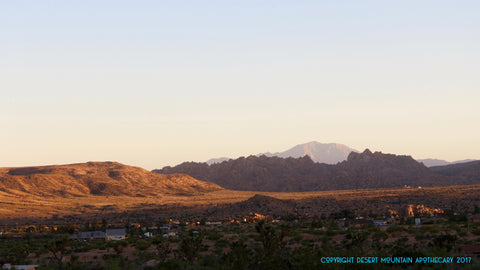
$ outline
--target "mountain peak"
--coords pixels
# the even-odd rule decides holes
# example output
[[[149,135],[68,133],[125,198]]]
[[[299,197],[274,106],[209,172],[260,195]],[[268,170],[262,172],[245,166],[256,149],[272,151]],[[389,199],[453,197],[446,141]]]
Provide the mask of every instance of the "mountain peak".
[[[362,153],[352,152],[348,155],[347,160],[348,161],[361,160],[366,161],[370,160],[373,155],[374,157],[374,153],[372,153],[367,147]],[[375,153],[379,153],[381,152],[377,152]]]
[[[276,152],[272,153],[270,152],[260,153],[255,156],[260,156],[264,155],[268,157],[295,158],[300,158],[305,156],[309,156],[312,160],[317,163],[336,164],[343,161],[347,159],[348,155],[352,152],[359,152],[343,144],[335,143],[321,143],[317,141],[311,141],[306,143],[297,145],[285,151],[281,152]],[[230,158],[224,157],[219,158],[212,158],[205,162],[209,165],[218,164],[230,160]]]
[[[306,143],[297,145],[283,152],[269,153],[262,153],[265,155],[270,157],[275,156],[285,158],[290,157],[297,158],[305,156],[309,156],[314,162],[321,163],[332,164],[336,164],[347,159],[348,155],[352,152],[359,152],[345,145],[336,143],[322,143],[315,141],[311,141]]]
[[[372,155],[373,153],[367,148],[361,153],[364,155]]]

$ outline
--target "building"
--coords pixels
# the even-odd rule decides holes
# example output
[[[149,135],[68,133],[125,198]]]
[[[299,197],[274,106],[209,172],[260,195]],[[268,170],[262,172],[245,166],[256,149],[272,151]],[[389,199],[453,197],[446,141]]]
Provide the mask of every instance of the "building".
[[[108,241],[112,240],[115,241],[121,240],[125,240],[126,236],[126,230],[124,229],[107,229],[105,235],[105,239]]]
[[[422,223],[420,218],[415,218],[414,221],[415,221],[415,225],[421,225]]]
[[[205,221],[205,225],[222,225],[222,222],[211,222],[207,221],[206,223]]]
[[[377,226],[387,226],[388,224],[388,222],[386,221],[374,221],[374,225]]]
[[[5,269],[26,270],[34,270],[38,267],[40,266],[36,265],[18,265],[4,264],[2,268]]]
[[[165,234],[163,234],[163,238],[177,238],[178,236],[176,232],[169,232]]]
[[[106,237],[104,232],[100,231],[95,231],[91,232],[80,232],[77,234],[70,237],[70,239],[79,240],[86,240],[101,239],[105,239]]]
[[[172,226],[169,224],[163,224],[159,229],[163,232],[167,232],[171,230]]]

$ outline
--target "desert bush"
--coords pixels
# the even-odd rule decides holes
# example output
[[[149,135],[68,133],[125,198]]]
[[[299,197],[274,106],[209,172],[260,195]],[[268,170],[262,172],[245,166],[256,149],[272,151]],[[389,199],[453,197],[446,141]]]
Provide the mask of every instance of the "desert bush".
[[[206,238],[209,240],[216,241],[220,239],[224,236],[223,234],[215,231],[210,231],[210,232],[207,236]]]
[[[400,226],[395,226],[395,225],[393,226],[389,226],[386,230],[387,233],[391,233],[400,232],[404,231],[404,228]]]
[[[151,242],[147,240],[141,239],[139,240],[135,243],[135,247],[139,250],[143,251],[147,249],[151,246]]]

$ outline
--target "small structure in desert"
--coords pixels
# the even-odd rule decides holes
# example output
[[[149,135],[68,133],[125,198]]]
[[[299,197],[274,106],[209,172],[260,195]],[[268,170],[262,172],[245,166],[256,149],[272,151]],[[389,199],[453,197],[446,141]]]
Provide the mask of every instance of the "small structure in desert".
[[[126,236],[126,230],[122,228],[123,229],[107,229],[105,235],[106,240],[109,241],[113,240],[114,241],[125,240]]]
[[[18,265],[4,264],[2,268],[2,269],[6,269],[25,270],[34,270],[38,267],[40,266],[36,265]]]
[[[105,239],[106,237],[104,232],[100,231],[93,231],[91,232],[80,232],[70,237],[70,239],[77,240],[88,240],[101,239]]]

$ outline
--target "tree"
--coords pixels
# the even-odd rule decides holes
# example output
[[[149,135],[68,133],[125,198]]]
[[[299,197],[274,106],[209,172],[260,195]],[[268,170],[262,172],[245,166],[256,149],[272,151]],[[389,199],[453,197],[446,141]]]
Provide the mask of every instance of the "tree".
[[[3,242],[0,246],[0,269],[3,269],[3,265],[8,262],[9,258],[10,251],[8,246],[4,243]]]
[[[453,247],[454,246],[457,239],[457,237],[456,235],[444,234],[442,233],[441,235],[435,236],[430,244],[431,246],[440,248],[441,249],[446,249],[447,252],[449,252]]]
[[[278,232],[270,225],[266,224],[265,220],[260,220],[255,227],[260,236],[260,241],[261,239],[263,249],[260,255],[260,268],[270,269],[282,267],[285,268],[285,266],[289,264],[288,259],[288,255],[284,254],[286,242],[283,241],[285,237],[290,230],[289,226],[283,223],[280,227],[280,231]]]
[[[156,254],[160,262],[165,262],[167,258],[171,251],[170,244],[170,242],[162,237],[161,235],[160,237],[153,238],[153,245],[155,246],[156,250]]]
[[[360,254],[363,255],[363,244],[367,238],[369,234],[368,232],[363,231],[359,231],[351,229],[349,229],[346,235],[346,239],[350,241],[347,243],[347,247],[351,249],[359,248]]]
[[[75,265],[77,262],[79,258],[79,256],[75,254],[71,254],[70,257],[69,261],[67,262],[68,268],[70,270],[72,270]]]
[[[253,253],[252,252],[247,246],[242,239],[234,242],[229,245],[231,249],[229,253],[225,254],[224,258],[225,262],[229,265],[231,269],[235,270],[248,269],[251,262],[252,257]]]
[[[196,258],[199,251],[202,243],[203,241],[203,236],[199,233],[194,233],[194,231],[188,231],[190,232],[186,235],[182,236],[179,245],[178,253],[182,259],[190,262],[193,263]]]
[[[107,229],[108,225],[107,221],[104,217],[102,220],[102,230],[105,231]]]
[[[120,259],[122,269],[124,270],[128,269],[126,267],[125,259],[123,255],[123,254],[125,250],[129,243],[123,240],[122,240],[120,241],[115,241],[113,244],[113,246],[114,250],[119,257]]]
[[[68,239],[66,238],[63,238],[52,241],[45,247],[50,251],[51,255],[50,259],[55,262],[58,266],[58,270],[62,270],[63,260],[65,255],[67,251],[67,247]]]

